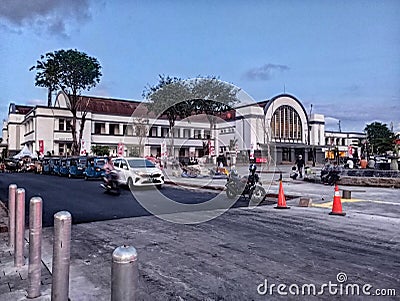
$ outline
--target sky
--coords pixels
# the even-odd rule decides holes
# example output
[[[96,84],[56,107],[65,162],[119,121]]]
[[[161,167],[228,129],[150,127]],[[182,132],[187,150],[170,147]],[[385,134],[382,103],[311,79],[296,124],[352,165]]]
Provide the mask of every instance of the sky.
[[[307,111],[325,115],[327,130],[339,130],[338,121],[343,131],[363,132],[366,124],[376,121],[385,123],[400,132],[400,0],[338,0],[334,1],[314,0],[249,0],[214,1],[190,0],[132,0],[0,0],[0,118],[6,118],[10,103],[34,105],[47,103],[47,89],[35,86],[35,71],[28,71],[43,54],[62,49],[76,49],[96,58],[102,66],[102,77],[98,86],[81,94],[104,97],[141,100],[145,87],[157,84],[159,74],[174,76],[185,79],[201,76],[215,76],[238,87],[257,101],[268,99],[285,92],[291,94],[301,101]]]

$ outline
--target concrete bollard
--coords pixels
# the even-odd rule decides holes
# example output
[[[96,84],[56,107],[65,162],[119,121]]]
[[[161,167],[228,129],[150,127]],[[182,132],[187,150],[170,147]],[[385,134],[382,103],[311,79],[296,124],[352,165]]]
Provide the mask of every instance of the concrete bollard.
[[[15,226],[14,257],[14,267],[20,267],[24,265],[24,243],[25,221],[25,189],[19,187],[16,191],[16,203],[15,222]]]
[[[71,232],[71,225],[72,219],[70,213],[66,211],[60,211],[54,215],[54,240],[53,245],[52,280],[51,301],[68,301],[69,289],[69,280],[70,258]]]
[[[342,198],[345,199],[351,199],[351,191],[349,190],[343,190],[342,193]]]
[[[29,255],[28,278],[28,298],[35,298],[41,295],[40,291],[41,279],[41,251],[42,229],[42,199],[39,197],[34,197],[30,199],[29,232]]]
[[[15,215],[16,199],[16,195],[17,185],[15,184],[10,184],[9,187],[8,205],[9,213],[9,222],[8,226],[9,234],[9,247],[13,249],[14,248],[15,234]]]
[[[112,255],[112,269],[111,274],[112,278],[111,283],[111,301],[130,301],[135,300],[136,293],[138,286],[138,273],[137,252],[135,248],[131,246],[122,246],[115,249]]]

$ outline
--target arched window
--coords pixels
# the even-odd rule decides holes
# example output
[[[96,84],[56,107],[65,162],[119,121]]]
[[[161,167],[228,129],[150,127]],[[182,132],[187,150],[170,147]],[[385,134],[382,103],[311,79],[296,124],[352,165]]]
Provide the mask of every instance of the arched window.
[[[272,139],[279,141],[292,141],[301,142],[302,138],[302,127],[301,120],[298,114],[295,109],[287,105],[283,105],[277,109],[274,113],[272,117],[270,126],[271,126]]]

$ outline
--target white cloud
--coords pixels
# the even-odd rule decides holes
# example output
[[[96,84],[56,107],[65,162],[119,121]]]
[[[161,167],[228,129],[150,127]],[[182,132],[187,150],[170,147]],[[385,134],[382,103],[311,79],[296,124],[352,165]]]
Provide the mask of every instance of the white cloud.
[[[12,32],[19,32],[28,29],[32,29],[36,32],[41,33],[46,32],[53,35],[58,35],[64,37],[68,36],[66,27],[68,23],[74,24],[77,23],[81,24],[90,18],[90,0],[10,0],[1,0],[0,7],[0,21],[3,20],[7,23],[4,27],[8,28]]]
[[[37,99],[32,99],[27,101],[27,105],[33,105],[31,106],[41,105],[45,105],[47,104],[47,100]]]
[[[245,78],[252,80],[268,80],[272,79],[274,73],[287,71],[291,68],[285,65],[273,64],[269,63],[260,67],[249,69],[245,74]]]

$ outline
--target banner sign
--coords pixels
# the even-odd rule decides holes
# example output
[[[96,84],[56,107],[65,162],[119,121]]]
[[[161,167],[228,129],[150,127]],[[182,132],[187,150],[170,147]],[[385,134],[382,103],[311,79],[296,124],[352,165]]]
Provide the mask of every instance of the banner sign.
[[[351,158],[353,157],[353,150],[351,145],[349,145],[348,148],[348,157]]]
[[[211,140],[209,140],[208,143],[209,151],[209,155],[211,156],[215,156],[215,149],[213,145],[212,144]]]
[[[87,154],[86,147],[84,139],[82,139],[81,142],[81,147],[80,154],[81,156],[85,156]]]
[[[118,143],[118,145],[117,152],[118,156],[123,156],[124,154],[124,144],[122,143]]]
[[[250,147],[250,159],[254,159],[254,147],[253,142]]]
[[[167,159],[167,147],[166,142],[164,139],[161,144],[161,158],[165,159],[166,157]]]
[[[39,152],[40,156],[43,156],[44,154],[44,140],[39,140]]]

